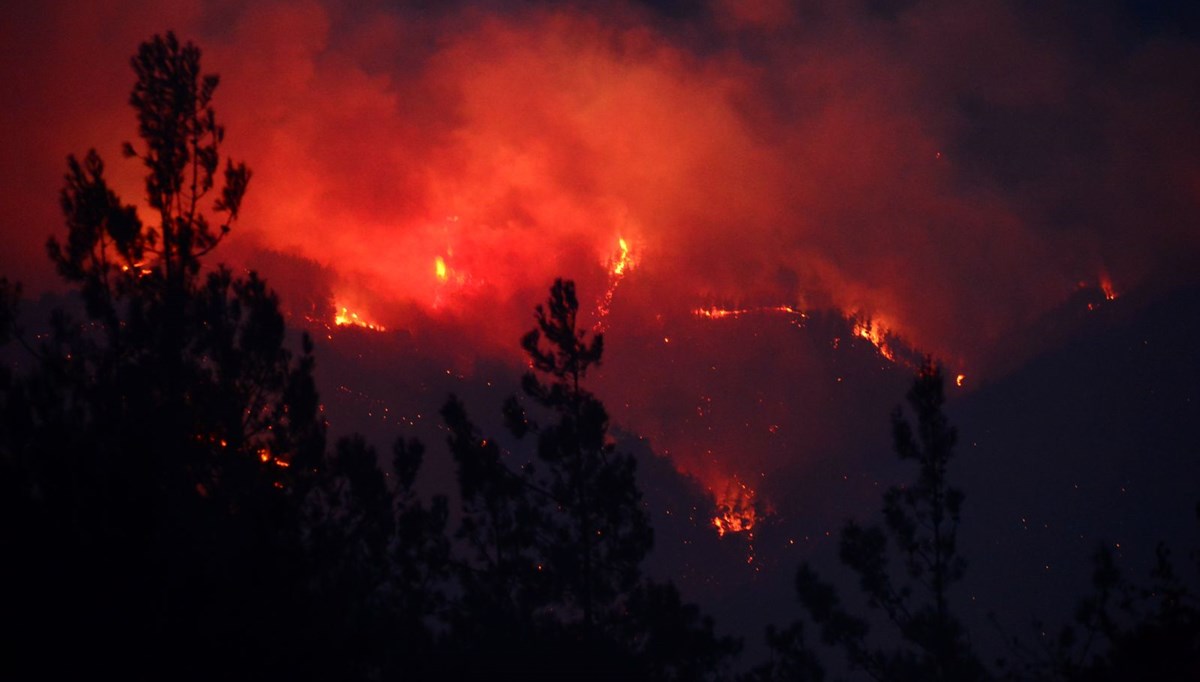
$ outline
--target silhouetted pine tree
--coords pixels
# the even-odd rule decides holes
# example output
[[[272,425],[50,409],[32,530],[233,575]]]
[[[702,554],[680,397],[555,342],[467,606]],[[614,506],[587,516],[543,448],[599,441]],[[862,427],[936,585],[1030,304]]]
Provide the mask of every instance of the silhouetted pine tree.
[[[581,384],[589,369],[600,362],[604,336],[595,334],[589,341],[586,332],[577,326],[578,303],[572,281],[556,280],[546,306],[536,308],[537,326],[521,340],[535,371],[524,374],[521,387],[528,399],[552,417],[545,425],[528,418],[522,406],[514,399],[506,405],[506,419],[511,431],[520,439],[527,430],[536,434],[540,482],[557,514],[550,515],[552,539],[546,546],[547,572],[557,582],[564,618],[579,622],[585,634],[602,621],[609,621],[623,605],[618,598],[632,591],[640,576],[639,567],[654,540],[635,480],[636,461],[629,455],[617,452],[608,435],[608,415],[602,403]]]
[[[316,613],[329,635],[321,650],[332,652],[320,676],[369,678],[394,677],[422,679],[433,675],[438,664],[437,642],[429,625],[444,609],[449,542],[445,534],[448,511],[445,497],[437,496],[426,506],[413,489],[424,451],[419,442],[398,439],[393,449],[392,477],[382,471],[375,451],[360,435],[340,439],[309,501],[306,533],[312,560],[313,599]]]
[[[644,581],[633,590],[620,623],[623,630],[620,641],[634,661],[640,679],[674,682],[699,681],[725,679],[730,661],[741,649],[741,640],[716,634],[712,618],[703,614],[697,605],[685,602],[674,584]]]
[[[1055,635],[1047,636],[1045,624],[1034,621],[1034,644],[1015,636],[1010,643],[1012,657],[999,661],[1004,679],[1034,682],[1116,682],[1122,680],[1149,679],[1178,682],[1200,679],[1200,598],[1178,574],[1168,548],[1160,543],[1156,549],[1156,561],[1148,583],[1137,585],[1122,574],[1108,545],[1102,545],[1093,557],[1092,594],[1079,602],[1072,624],[1064,625]],[[1200,577],[1200,550],[1194,550],[1191,557],[1196,561],[1196,577]]]
[[[1172,682],[1200,679],[1200,599],[1177,573],[1168,548],[1161,543],[1156,550],[1156,562],[1148,584],[1135,585],[1121,575],[1106,544],[1096,555],[1094,577],[1095,595],[1081,603],[1075,618],[1087,639],[1100,638],[1099,655],[1089,659],[1085,648],[1079,664],[1068,669],[1067,679],[1083,682],[1114,682],[1132,679],[1151,679]],[[1197,573],[1200,578],[1200,551],[1194,551]]]
[[[495,440],[482,436],[453,395],[442,410],[458,472],[463,508],[459,536],[473,552],[462,564],[462,596],[455,625],[454,639],[471,642],[471,650],[483,656],[465,676],[480,676],[490,669],[554,679],[714,680],[740,643],[714,635],[713,624],[694,606],[683,602],[674,586],[642,581],[639,567],[653,540],[635,477],[635,459],[616,450],[608,434],[608,416],[601,402],[583,386],[586,373],[601,360],[603,344],[601,336],[591,337],[577,325],[578,303],[572,281],[556,280],[546,305],[536,307],[537,327],[521,340],[533,370],[524,376],[521,388],[537,412],[531,416],[514,396],[502,407],[507,427],[517,439],[536,434],[536,453],[527,460],[503,450]]]
[[[907,397],[917,422],[913,426],[898,407],[892,417],[895,450],[900,458],[918,464],[918,477],[911,485],[892,487],[884,494],[884,528],[862,526],[850,521],[841,532],[840,560],[855,573],[868,605],[881,613],[894,631],[896,646],[873,645],[868,621],[845,611],[833,587],[823,581],[807,563],[800,567],[796,580],[799,597],[808,614],[820,628],[823,642],[842,649],[850,666],[877,680],[918,681],[960,681],[984,679],[989,675],[972,650],[962,625],[950,609],[950,589],[962,576],[966,563],[958,553],[956,541],[963,494],[950,485],[947,474],[957,436],[943,413],[944,385],[941,369],[926,358]],[[768,679],[778,670],[802,673],[801,679],[822,679],[799,623],[787,631],[772,633],[778,660],[760,672]],[[888,549],[889,538],[899,553],[900,574],[895,576]]]
[[[28,375],[2,377],[5,428],[0,440],[12,515],[4,520],[5,557],[20,557],[6,566],[7,627],[29,645],[52,644],[65,655],[37,661],[38,646],[21,647],[9,661],[106,669],[170,677],[226,672],[277,674],[303,670],[304,600],[306,562],[299,514],[323,455],[325,433],[312,378],[311,344],[306,341],[298,358],[284,346],[286,328],[275,296],[257,276],[236,277],[224,267],[205,272],[201,264],[235,222],[251,175],[244,165],[229,163],[219,173],[222,132],[211,105],[218,77],[201,73],[199,49],[168,34],[142,44],[132,62],[137,78],[130,101],[138,115],[140,143],[123,149],[146,166],[145,195],[155,219],[148,224],[108,186],[99,154],[70,159],[61,201],[68,229],[64,242],[52,237],[47,249],[59,272],[83,296],[83,319],[56,311],[49,334],[37,343],[22,339],[37,365]],[[13,328],[5,314],[4,337]]]

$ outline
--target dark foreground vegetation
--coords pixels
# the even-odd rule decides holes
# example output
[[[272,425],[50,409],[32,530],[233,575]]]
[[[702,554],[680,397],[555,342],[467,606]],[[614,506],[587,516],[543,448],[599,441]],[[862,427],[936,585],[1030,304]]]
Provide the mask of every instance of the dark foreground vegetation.
[[[400,439],[384,454],[354,435],[329,444],[313,378],[312,343],[290,351],[277,298],[255,273],[243,277],[205,261],[236,222],[252,173],[220,156],[224,135],[211,106],[218,78],[201,73],[199,50],[169,34],[144,43],[133,60],[139,145],[125,144],[125,156],[145,165],[145,199],[155,218],[148,225],[106,185],[103,160],[94,152],[70,161],[61,200],[68,232],[48,243],[49,258],[82,300],[82,317],[56,311],[46,333],[33,338],[20,329],[18,286],[0,279],[0,344],[22,361],[0,366],[0,519],[4,633],[0,672],[6,679],[109,676],[167,679],[538,679],[699,680],[732,678],[740,642],[716,635],[713,624],[670,583],[651,582],[640,571],[654,538],[635,482],[636,460],[614,448],[605,407],[586,387],[587,372],[602,359],[603,339],[578,329],[575,286],[557,280],[522,344],[533,369],[502,408],[512,452],[473,424],[463,403],[451,395],[441,410],[458,475],[457,510],[442,495],[425,500],[414,488],[425,451],[421,443]],[[805,621],[766,634],[773,655],[744,676],[754,680],[821,680],[830,667],[877,680],[1066,679],[1200,679],[1200,608],[1164,548],[1150,584],[1140,587],[1121,577],[1107,553],[1097,555],[1095,589],[1059,636],[1034,647],[1015,642],[1008,661],[983,661],[953,610],[953,588],[967,567],[955,544],[964,497],[948,480],[957,435],[942,413],[943,377],[931,360],[922,367],[908,396],[913,422],[898,410],[893,417],[896,452],[918,468],[915,481],[884,494],[883,527],[846,525],[840,559],[857,577],[874,620],[848,613],[833,587],[807,565],[800,568],[796,586]],[[891,631],[877,640],[871,622]]]

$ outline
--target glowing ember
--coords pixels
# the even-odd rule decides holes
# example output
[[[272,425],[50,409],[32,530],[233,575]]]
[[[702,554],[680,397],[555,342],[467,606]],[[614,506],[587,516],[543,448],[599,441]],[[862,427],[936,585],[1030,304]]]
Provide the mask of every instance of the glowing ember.
[[[146,267],[144,262],[133,263],[132,268],[136,268],[135,274],[140,277],[151,273],[152,269]],[[121,267],[121,272],[131,272],[131,266],[124,263]]]
[[[1100,287],[1107,301],[1114,301],[1118,296],[1110,277],[1106,273],[1102,273],[1100,277]]]
[[[276,466],[282,468],[289,468],[291,463],[286,460],[273,456],[269,449],[264,447],[258,450],[257,454],[261,462],[274,464]]]
[[[718,494],[715,490],[717,514],[712,518],[712,525],[716,528],[718,535],[723,537],[728,533],[751,533],[758,519],[758,514],[755,505],[755,491],[735,477],[728,482],[724,490]]]
[[[965,375],[960,373],[961,374],[957,374],[955,381],[957,386],[959,387],[963,386],[965,379]]]
[[[335,314],[334,322],[336,326],[355,326],[374,331],[386,331],[385,326],[369,321],[355,312],[351,312],[345,307],[340,307]]]
[[[435,275],[438,280],[442,282],[446,281],[448,276],[446,264],[444,260],[440,255],[435,258]]]

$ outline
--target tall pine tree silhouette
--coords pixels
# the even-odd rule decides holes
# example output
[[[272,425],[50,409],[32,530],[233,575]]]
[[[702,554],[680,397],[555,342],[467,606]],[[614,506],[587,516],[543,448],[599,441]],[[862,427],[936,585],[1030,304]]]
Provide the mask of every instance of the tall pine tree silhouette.
[[[253,272],[244,278],[204,263],[236,221],[251,177],[245,165],[220,160],[224,134],[211,104],[219,79],[200,70],[200,50],[168,33],[141,44],[132,62],[136,78],[130,101],[137,115],[139,143],[125,143],[123,153],[145,165],[145,198],[152,220],[118,197],[106,181],[104,163],[95,151],[70,159],[61,198],[68,233],[47,243],[57,270],[82,296],[82,319],[59,310],[41,341],[20,337],[36,365],[29,374],[5,378],[1,403],[10,406],[0,446],[19,521],[5,519],[6,556],[22,557],[5,581],[13,605],[5,617],[31,644],[71,640],[84,655],[46,659],[46,665],[81,664],[175,676],[242,667],[247,673],[298,669],[293,642],[302,637],[299,593],[305,588],[300,512],[323,455],[325,432],[312,376],[311,344],[305,339],[298,357],[285,347],[286,328],[274,293]]]
[[[552,679],[703,680],[717,677],[741,644],[715,634],[712,621],[682,599],[674,585],[643,580],[640,567],[654,540],[637,486],[635,459],[618,451],[608,434],[609,418],[600,400],[585,387],[586,374],[601,361],[603,337],[590,335],[578,325],[578,301],[573,283],[559,279],[552,285],[547,303],[535,309],[536,327],[521,339],[532,369],[522,379],[524,401],[511,396],[502,407],[506,427],[514,437],[536,439],[527,458],[482,435],[454,395],[442,409],[458,471],[463,512],[459,535],[473,552],[462,562],[463,590],[455,639],[469,639],[483,666]]]
[[[521,339],[532,368],[522,379],[523,392],[545,423],[530,414],[515,396],[504,404],[505,425],[516,438],[536,435],[536,458],[511,466],[494,440],[483,438],[453,395],[441,412],[450,430],[450,446],[457,462],[465,516],[460,533],[475,550],[473,575],[490,583],[489,595],[506,595],[508,610],[554,623],[556,628],[575,632],[584,641],[593,640],[599,627],[610,629],[626,598],[638,583],[641,563],[653,541],[635,478],[635,459],[616,450],[608,435],[608,416],[601,402],[583,386],[588,370],[601,361],[603,337],[590,335],[577,325],[578,303],[573,282],[556,280],[546,304],[536,307],[537,326]]]
[[[534,370],[524,375],[521,388],[528,399],[551,417],[545,424],[532,420],[515,399],[506,405],[506,418],[511,431],[520,438],[528,430],[536,434],[544,488],[559,514],[553,516],[553,540],[548,547],[549,569],[560,585],[566,606],[574,608],[585,632],[615,615],[619,596],[630,592],[640,578],[639,567],[653,540],[635,480],[635,459],[616,450],[608,435],[609,417],[603,405],[582,383],[589,369],[600,362],[603,349],[603,335],[588,336],[577,324],[578,304],[573,283],[559,279],[552,286],[547,304],[536,308],[537,326],[521,340]]]
[[[833,586],[823,581],[807,563],[801,566],[795,579],[800,600],[813,621],[819,626],[824,643],[842,649],[850,666],[877,680],[918,681],[962,681],[986,679],[987,671],[972,650],[963,627],[949,606],[951,589],[962,577],[966,564],[956,549],[963,494],[950,484],[948,473],[958,435],[944,414],[944,379],[940,367],[926,357],[906,398],[916,421],[911,423],[899,407],[892,415],[894,447],[899,458],[917,464],[917,477],[911,484],[891,487],[883,496],[884,528],[850,522],[841,530],[840,559],[855,574],[868,606],[880,613],[893,632],[879,641],[893,641],[888,645],[873,642],[869,620],[846,612]],[[810,646],[804,640],[802,626],[798,623],[786,631],[771,631],[770,641],[778,656],[774,664],[759,672],[761,678],[772,679],[772,672],[801,671],[810,678],[819,679],[822,673]],[[899,556],[891,559],[889,538]]]

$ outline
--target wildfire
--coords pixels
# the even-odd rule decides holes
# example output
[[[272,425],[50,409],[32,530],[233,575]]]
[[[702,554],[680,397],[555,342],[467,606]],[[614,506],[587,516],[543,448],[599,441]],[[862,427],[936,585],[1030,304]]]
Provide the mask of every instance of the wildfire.
[[[852,332],[855,336],[865,339],[875,346],[881,356],[890,361],[895,361],[895,354],[888,342],[889,330],[881,324],[874,323],[869,319],[865,321],[855,320]]]
[[[619,254],[614,260],[611,271],[613,275],[620,277],[624,275],[627,268],[632,267],[633,263],[629,255],[629,248],[628,244],[624,238],[618,237]]]
[[[259,459],[262,463],[270,463],[280,468],[286,468],[290,467],[290,462],[275,456],[266,448],[260,448],[257,452]]]
[[[623,237],[617,236],[617,250],[605,260],[610,276],[610,288],[614,287],[622,278],[636,267],[637,262],[629,242]]]
[[[763,306],[752,308],[722,308],[715,306],[694,309],[692,313],[697,317],[709,319],[735,318],[748,313],[776,313],[807,318],[807,313],[794,307],[785,305]]]
[[[901,367],[916,368],[916,350],[906,346],[891,326],[866,316],[860,312],[846,312],[841,313],[853,337],[867,341],[875,348],[880,357]],[[708,320],[735,319],[750,315],[779,315],[792,318],[791,324],[803,328],[811,316],[803,308],[787,305],[778,305],[743,307],[723,307],[712,305],[707,307],[696,308],[691,311],[695,317]],[[844,338],[835,336],[832,341],[832,348],[837,349]],[[956,385],[962,387],[966,376],[961,374],[955,376]]]
[[[144,262],[133,263],[132,268],[130,265],[126,264],[121,265],[121,271],[127,273],[132,271],[139,277],[150,274],[154,270],[146,267]]]
[[[1104,298],[1104,302],[1110,302],[1114,301],[1119,297],[1111,278],[1105,270],[1101,270],[1097,284],[1093,285],[1085,280],[1078,281],[1078,287],[1081,291],[1094,290],[1094,286],[1098,286],[1099,289]],[[1087,310],[1094,311],[1102,307],[1103,303],[1094,300],[1086,304]]]
[[[723,537],[728,533],[751,533],[758,519],[758,513],[755,504],[755,491],[746,484],[735,477],[728,482],[724,490],[718,494],[715,490],[717,514],[712,518],[712,525],[716,528],[718,535]]]
[[[609,272],[609,283],[605,293],[597,307],[597,317],[594,331],[598,333],[604,331],[606,327],[606,322],[617,287],[624,276],[636,266],[636,261],[632,255],[628,242],[622,237],[618,237],[618,251],[606,260]]]
[[[745,313],[749,312],[749,309],[729,309],[714,306],[707,308],[699,308],[692,311],[695,316],[710,319],[720,319],[730,317],[737,317]]]
[[[340,307],[335,314],[334,323],[337,326],[355,326],[374,331],[386,331],[385,326],[367,320],[356,312],[352,312],[345,307]]]
[[[877,321],[861,318],[857,315],[847,315],[848,319],[852,324],[852,334],[869,342],[875,347],[881,356],[892,362],[896,362],[896,353],[888,339],[893,335],[890,329]],[[714,319],[737,318],[750,313],[769,314],[779,314],[798,317],[803,320],[808,318],[808,313],[796,307],[784,305],[743,308],[725,308],[714,306],[694,309],[692,314],[699,318]],[[837,338],[833,344],[837,348]]]
[[[1100,287],[1107,301],[1114,301],[1118,296],[1111,279],[1107,273],[1102,273],[1099,281]]]

